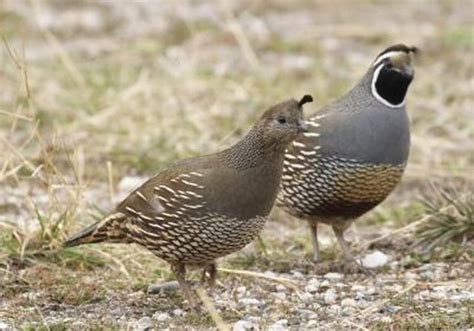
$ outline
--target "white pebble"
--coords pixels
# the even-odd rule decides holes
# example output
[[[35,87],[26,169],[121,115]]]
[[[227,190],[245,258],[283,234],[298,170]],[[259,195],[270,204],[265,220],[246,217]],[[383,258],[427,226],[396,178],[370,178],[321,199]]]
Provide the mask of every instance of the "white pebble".
[[[305,288],[305,291],[310,293],[314,293],[317,292],[320,286],[320,283],[318,279],[314,278],[311,278]]]
[[[334,280],[339,280],[343,278],[343,275],[339,273],[331,272],[329,273],[328,273],[323,276],[325,279]]]
[[[361,285],[356,285],[358,284],[354,285],[351,287],[351,291],[357,292],[357,291],[361,292],[365,291],[366,287],[365,289],[365,286]]]
[[[367,268],[376,268],[381,267],[387,264],[388,260],[388,256],[385,254],[379,251],[375,251],[375,252],[365,255],[361,261],[363,266]]]
[[[245,286],[241,286],[237,288],[237,293],[242,295],[245,294],[246,290],[246,287]]]
[[[258,300],[254,298],[243,298],[239,300],[239,304],[240,303],[247,306],[260,306],[261,304],[262,303]]]
[[[329,287],[330,285],[329,281],[328,280],[324,280],[320,285],[320,287],[325,288]]]
[[[341,306],[337,305],[338,304],[334,304],[329,307],[329,311],[330,311],[332,315],[340,315],[342,310]]]
[[[279,331],[288,330],[288,320],[284,319],[276,321],[274,324],[273,324],[269,326],[268,330],[271,331]]]
[[[133,330],[136,331],[143,331],[148,330],[153,328],[153,323],[150,317],[146,316],[144,317],[143,317],[139,320],[133,325]]]
[[[170,319],[170,315],[166,312],[162,313],[161,312],[157,312],[151,317],[154,319],[160,322],[166,321],[166,320]]]
[[[253,328],[253,324],[251,322],[244,320],[238,320],[233,326],[232,330],[235,331],[242,331],[249,330]]]
[[[324,294],[324,302],[327,304],[334,304],[336,303],[337,295],[334,290],[330,289],[328,289]]]
[[[354,299],[350,298],[346,298],[341,301],[341,306],[344,307],[352,307],[356,306],[356,301]]]
[[[435,293],[431,293],[431,298],[438,300],[443,300],[447,298],[447,297],[446,293],[442,292],[433,292]]]
[[[413,279],[417,279],[420,277],[415,273],[411,272],[407,271],[409,272],[405,272],[404,277],[405,279],[409,280]]]
[[[380,321],[383,323],[388,324],[392,323],[392,318],[391,318],[387,316],[384,316],[380,318]]]
[[[286,287],[284,285],[280,284],[276,286],[276,290],[279,292],[286,292]]]
[[[317,327],[319,322],[317,321],[319,320],[310,320],[306,325],[308,328],[312,328]]]
[[[0,330],[10,330],[10,329],[9,325],[5,323],[0,321]]]
[[[311,293],[305,292],[302,295],[301,293],[301,297],[300,297],[303,303],[308,304],[310,304],[313,300],[313,295]]]
[[[173,315],[177,316],[179,317],[184,315],[184,311],[182,309],[176,308],[178,309],[173,310]]]

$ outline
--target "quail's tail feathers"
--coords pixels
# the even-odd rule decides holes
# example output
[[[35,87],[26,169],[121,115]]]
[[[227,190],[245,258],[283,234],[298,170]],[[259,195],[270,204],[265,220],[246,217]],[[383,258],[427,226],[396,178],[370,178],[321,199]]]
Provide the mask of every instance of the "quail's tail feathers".
[[[63,244],[64,247],[71,247],[86,244],[105,242],[127,242],[126,237],[126,233],[122,230],[124,221],[126,220],[126,215],[119,213],[115,213],[85,228],[65,241]]]

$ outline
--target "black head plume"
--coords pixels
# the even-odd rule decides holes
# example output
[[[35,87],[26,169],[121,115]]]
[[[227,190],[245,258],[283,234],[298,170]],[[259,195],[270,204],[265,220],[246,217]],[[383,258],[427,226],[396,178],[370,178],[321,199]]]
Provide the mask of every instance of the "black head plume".
[[[298,104],[301,108],[304,104],[311,102],[313,102],[313,97],[311,95],[307,94],[305,95],[304,95],[298,103]]]

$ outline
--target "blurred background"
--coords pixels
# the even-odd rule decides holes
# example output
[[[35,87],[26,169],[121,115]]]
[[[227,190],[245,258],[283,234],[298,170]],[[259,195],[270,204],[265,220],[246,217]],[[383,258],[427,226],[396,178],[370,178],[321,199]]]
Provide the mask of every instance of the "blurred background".
[[[316,101],[304,108],[308,115],[345,92],[358,82],[378,53],[392,44],[399,43],[416,46],[422,51],[416,65],[416,76],[408,95],[407,105],[412,125],[412,146],[408,167],[402,183],[386,202],[356,223],[352,238],[357,242],[404,227],[423,216],[426,209],[419,199],[427,195],[437,211],[458,198],[463,201],[472,193],[474,168],[474,86],[473,82],[474,2],[469,0],[335,1],[52,1],[28,1],[2,0],[0,6],[0,132],[0,264],[6,272],[2,280],[11,285],[18,268],[26,280],[38,275],[38,264],[45,273],[38,282],[39,288],[52,279],[61,284],[55,292],[61,302],[80,300],[71,294],[71,285],[85,289],[87,298],[94,298],[101,284],[94,268],[112,264],[110,276],[124,280],[110,290],[129,289],[152,279],[167,277],[166,265],[138,248],[107,246],[83,248],[63,255],[38,253],[45,249],[56,249],[63,238],[108,210],[128,192],[168,163],[191,156],[210,153],[230,145],[239,139],[258,116],[268,107],[283,100],[311,93]],[[262,269],[280,267],[289,269],[308,268],[307,263],[298,265],[296,261],[310,253],[310,238],[303,223],[276,210],[262,236],[269,259],[260,257],[262,248],[251,246],[248,251],[229,258],[231,266]],[[63,283],[52,274],[67,280],[74,272],[95,279],[93,290],[78,281]],[[6,312],[23,292],[0,290]],[[325,254],[329,257],[340,256],[332,234],[327,230]],[[449,199],[436,203],[442,190],[449,190]],[[24,318],[40,318],[24,309]],[[20,262],[29,256],[31,264],[28,268]],[[472,197],[466,203],[468,210],[472,210]],[[466,254],[462,246],[458,256]]]

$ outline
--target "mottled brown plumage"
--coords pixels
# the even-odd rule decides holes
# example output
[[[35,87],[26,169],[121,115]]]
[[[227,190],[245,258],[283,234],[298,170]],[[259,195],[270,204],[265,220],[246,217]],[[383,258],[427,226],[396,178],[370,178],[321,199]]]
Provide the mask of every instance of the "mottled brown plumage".
[[[309,222],[313,241],[313,257],[316,262],[321,260],[317,238],[317,223],[325,223],[332,226],[346,259],[352,261],[353,257],[343,237],[344,230],[357,218],[382,202],[395,187],[401,178],[408,158],[410,139],[409,124],[405,106],[406,93],[414,75],[412,58],[417,49],[395,44],[380,53],[360,82],[348,93],[310,116],[308,121],[309,131],[294,141],[289,147],[285,157],[281,188],[277,203],[290,213]]]
[[[123,200],[110,215],[80,232],[66,241],[65,246],[73,246],[86,243],[111,242],[124,243],[137,243],[147,248],[159,257],[170,263],[178,281],[188,300],[193,301],[185,281],[185,265],[200,265],[209,273],[210,283],[214,282],[216,270],[214,259],[239,250],[252,241],[262,228],[275,200],[279,186],[283,164],[283,155],[286,147],[304,128],[302,117],[302,103],[309,101],[306,96],[299,102],[290,99],[267,110],[246,136],[236,144],[228,149],[215,154],[184,160],[176,163],[149,180]]]

